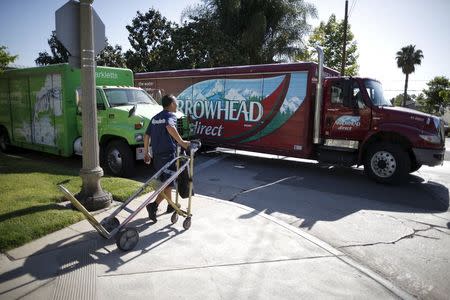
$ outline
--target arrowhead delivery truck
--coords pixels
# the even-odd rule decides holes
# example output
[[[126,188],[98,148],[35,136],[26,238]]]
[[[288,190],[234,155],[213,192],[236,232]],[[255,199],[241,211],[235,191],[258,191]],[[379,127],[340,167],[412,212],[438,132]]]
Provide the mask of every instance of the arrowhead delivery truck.
[[[203,144],[317,160],[321,162],[348,166],[363,165],[368,176],[381,183],[396,183],[406,178],[407,174],[416,171],[423,165],[435,166],[443,163],[445,148],[443,122],[437,117],[409,109],[394,106],[384,97],[381,83],[370,78],[354,77],[341,77],[338,72],[323,67],[323,54],[319,48],[319,63],[294,63],[158,72],[135,74],[135,85],[155,95],[170,93],[177,95],[181,111],[190,118],[193,133],[202,140]]]
[[[6,71],[0,75],[0,150],[5,150],[9,145],[65,156],[82,155],[81,135],[82,131],[82,121],[81,114],[82,98],[80,86],[80,70],[71,68],[67,63],[49,66]],[[133,87],[133,75],[131,70],[105,67],[96,67],[96,85],[97,119],[101,161],[107,172],[116,176],[130,176],[133,171],[135,160],[143,159],[143,136],[151,118],[163,109],[160,105],[142,89]],[[187,122],[183,125],[183,119],[179,118],[178,127],[179,132],[188,132]],[[179,112],[178,117],[183,116]]]

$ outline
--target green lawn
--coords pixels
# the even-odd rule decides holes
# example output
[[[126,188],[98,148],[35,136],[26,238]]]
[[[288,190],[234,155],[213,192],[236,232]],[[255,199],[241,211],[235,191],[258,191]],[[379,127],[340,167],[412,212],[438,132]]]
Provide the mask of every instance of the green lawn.
[[[0,153],[0,248],[1,252],[17,247],[52,232],[59,230],[84,218],[80,212],[60,206],[55,203],[66,201],[57,187],[57,183],[68,180],[64,185],[73,193],[79,192],[81,188],[81,179],[79,175],[79,169],[67,167],[60,161],[50,159],[45,161],[33,160],[22,157]],[[142,183],[122,178],[108,177],[101,178],[101,184],[104,189],[112,193],[114,200],[122,201],[128,198]]]

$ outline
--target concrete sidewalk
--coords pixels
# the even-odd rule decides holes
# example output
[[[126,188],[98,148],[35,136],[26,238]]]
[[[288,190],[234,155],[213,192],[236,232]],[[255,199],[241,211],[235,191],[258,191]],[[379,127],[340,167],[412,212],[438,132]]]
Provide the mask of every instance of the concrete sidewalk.
[[[105,240],[95,231],[87,221],[83,221],[16,249],[0,257],[0,299],[200,299],[279,299],[344,298],[385,299],[411,297],[379,276],[323,242],[300,230],[259,212],[235,203],[196,195],[193,200],[193,215],[191,228],[185,232],[182,226],[183,217],[173,226],[170,221],[170,215],[160,215],[156,224],[150,225],[145,209],[128,225],[137,227],[140,237],[139,242],[133,251],[124,252],[116,248],[115,239]],[[95,217],[100,221],[108,212],[104,212]],[[135,207],[144,198],[133,201]],[[121,218],[125,217],[128,213],[122,213]],[[165,210],[165,205],[159,209]]]

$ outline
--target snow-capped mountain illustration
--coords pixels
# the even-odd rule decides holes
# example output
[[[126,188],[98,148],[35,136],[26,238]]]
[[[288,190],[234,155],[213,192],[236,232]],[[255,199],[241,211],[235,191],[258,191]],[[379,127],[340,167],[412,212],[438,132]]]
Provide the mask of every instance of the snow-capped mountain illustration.
[[[224,80],[212,80],[208,85],[207,87],[202,90],[202,93],[205,97],[210,98],[218,94],[223,94],[224,92]]]
[[[280,112],[284,114],[292,114],[298,109],[302,102],[302,101],[299,97],[295,96],[292,97],[284,101],[280,109]]]
[[[212,79],[198,82],[187,88],[179,94],[178,98],[182,100],[191,100],[191,96],[193,101],[221,101],[225,100],[236,101],[261,101],[272,93],[281,83],[285,76],[278,76],[273,78],[257,79]]]
[[[261,91],[258,91],[246,88],[240,93],[247,99],[254,97],[261,97]]]
[[[225,96],[225,99],[230,100],[240,101],[244,101],[247,99],[237,90],[232,88],[228,90]]]

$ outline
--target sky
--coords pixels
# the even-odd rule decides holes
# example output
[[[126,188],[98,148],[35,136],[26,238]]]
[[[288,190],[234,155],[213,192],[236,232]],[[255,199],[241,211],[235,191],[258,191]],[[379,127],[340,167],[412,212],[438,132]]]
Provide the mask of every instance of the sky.
[[[450,0],[431,0],[427,1],[411,0],[349,0],[349,23],[358,45],[360,76],[378,79],[382,82],[387,97],[391,98],[403,92],[404,84],[404,75],[396,65],[395,55],[402,47],[412,44],[423,51],[424,57],[422,63],[410,77],[409,94],[418,94],[426,87],[426,83],[436,76],[445,76],[450,79],[450,60],[447,56],[450,52]],[[15,64],[19,66],[35,66],[34,62],[40,51],[49,50],[47,41],[55,27],[54,12],[68,0],[16,0],[12,1],[0,0],[0,45],[7,46],[10,53],[20,55]],[[137,11],[144,12],[153,7],[169,20],[180,23],[181,13],[187,6],[198,4],[200,0],[94,0],[93,6],[105,25],[107,37],[111,45],[120,44],[124,50],[130,49],[126,27],[136,15]],[[344,19],[345,0],[322,0],[318,1],[308,0],[318,9],[318,18],[308,20],[313,27],[320,25],[320,21],[326,21],[332,13],[339,19]]]

